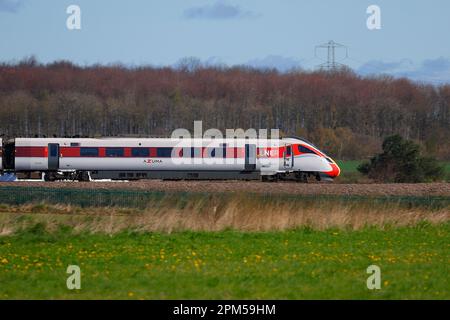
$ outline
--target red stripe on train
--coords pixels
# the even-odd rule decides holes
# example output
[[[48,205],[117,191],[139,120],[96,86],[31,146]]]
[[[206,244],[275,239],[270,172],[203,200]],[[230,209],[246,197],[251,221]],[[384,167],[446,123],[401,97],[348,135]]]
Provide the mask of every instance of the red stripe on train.
[[[15,157],[48,157],[48,147],[43,147],[23,146],[21,147],[16,147]],[[257,151],[258,156],[274,158],[280,158],[283,156],[284,148],[283,147],[279,148],[258,148]],[[80,147],[68,147],[60,146],[60,157],[80,157]],[[226,158],[245,158],[245,148],[226,148]],[[157,147],[149,147],[149,157],[152,158],[157,157]],[[98,157],[106,157],[105,151],[106,147],[96,147],[99,151]],[[124,157],[132,157],[130,147],[124,147]],[[203,154],[205,155],[205,148],[202,148]]]
[[[29,146],[25,147],[16,147],[15,150],[15,156],[18,157],[47,157],[48,155],[48,148],[46,147],[32,147]]]
[[[48,157],[48,147],[42,147],[22,146],[20,147],[16,147],[15,152],[15,157]],[[80,152],[80,147],[67,147],[61,146],[59,152],[61,157],[81,157]],[[245,158],[245,148],[226,148],[226,158]],[[85,147],[88,148],[98,148],[98,156],[96,157],[102,158],[106,157],[106,147]],[[149,158],[157,158],[158,156],[157,147],[149,147]],[[119,148],[124,148],[124,157],[133,157],[131,151],[132,147],[116,147]],[[203,158],[207,156],[206,148],[202,147],[202,152]],[[84,158],[88,156],[82,157]]]

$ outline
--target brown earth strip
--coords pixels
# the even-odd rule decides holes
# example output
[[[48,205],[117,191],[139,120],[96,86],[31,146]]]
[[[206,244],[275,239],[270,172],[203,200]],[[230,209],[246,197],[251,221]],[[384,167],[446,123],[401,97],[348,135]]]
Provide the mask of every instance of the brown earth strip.
[[[307,184],[290,182],[264,183],[256,181],[171,181],[149,180],[141,180],[143,181],[121,182],[33,182],[28,181],[10,182],[0,182],[0,187],[10,186],[33,187],[67,188],[98,189],[129,189],[154,191],[209,192],[228,192],[239,193],[246,192],[267,194],[266,193],[276,194],[280,193],[287,194],[312,195],[379,195],[430,196],[450,196],[450,183],[394,184],[347,184],[319,183]]]

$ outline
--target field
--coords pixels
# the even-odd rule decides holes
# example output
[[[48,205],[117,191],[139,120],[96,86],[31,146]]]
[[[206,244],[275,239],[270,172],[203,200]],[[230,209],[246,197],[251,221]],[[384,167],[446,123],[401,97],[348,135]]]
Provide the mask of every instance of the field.
[[[279,232],[250,233],[231,231],[216,232],[146,233],[122,232],[115,235],[78,233],[74,235],[69,229],[62,229],[53,233],[47,233],[39,224],[14,236],[0,237],[0,297],[4,299],[30,298],[35,299],[216,299],[339,299],[346,298],[369,299],[450,299],[450,285],[448,276],[450,232],[450,225],[446,223],[436,226],[424,223],[414,226],[382,230],[373,227],[356,231],[335,230],[317,231],[308,228]],[[81,290],[69,291],[66,287],[66,267],[73,264],[79,265],[82,273]],[[379,265],[382,273],[382,285],[380,290],[368,290],[366,286],[366,268],[371,264]]]
[[[0,183],[0,299],[297,299],[450,299],[449,265],[450,261],[450,183],[427,184],[357,185],[237,182],[198,182],[148,181],[142,182],[55,183],[50,184],[30,182]],[[81,269],[81,290],[68,290],[66,285],[68,265],[78,265]],[[381,290],[368,290],[366,268],[374,264],[381,268]]]

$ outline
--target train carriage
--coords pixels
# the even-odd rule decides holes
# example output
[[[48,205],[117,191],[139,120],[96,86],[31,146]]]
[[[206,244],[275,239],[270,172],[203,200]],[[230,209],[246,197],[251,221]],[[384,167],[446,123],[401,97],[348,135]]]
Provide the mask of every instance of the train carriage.
[[[1,170],[13,172],[22,177],[42,176],[47,181],[66,179],[86,181],[92,179],[110,179],[123,180],[146,179],[258,179],[267,180],[292,179],[305,181],[309,175],[319,180],[330,180],[338,176],[340,172],[339,167],[331,158],[304,139],[294,137],[279,139],[210,139],[138,138],[18,138],[6,142],[1,146],[2,154]]]

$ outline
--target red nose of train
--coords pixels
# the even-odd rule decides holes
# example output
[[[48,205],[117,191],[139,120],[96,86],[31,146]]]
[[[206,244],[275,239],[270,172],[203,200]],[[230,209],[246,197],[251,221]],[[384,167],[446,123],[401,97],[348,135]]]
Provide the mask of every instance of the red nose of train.
[[[326,159],[329,163],[332,169],[331,171],[325,172],[327,176],[334,179],[335,178],[339,176],[341,171],[339,167],[336,163],[335,161],[328,157],[326,157]]]
[[[339,166],[335,163],[331,163],[333,164],[330,164],[332,168],[333,169],[329,172],[326,173],[330,176],[330,177],[335,178],[339,176],[340,174],[340,170]]]

